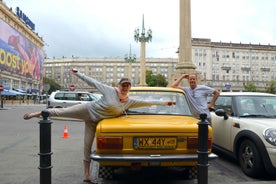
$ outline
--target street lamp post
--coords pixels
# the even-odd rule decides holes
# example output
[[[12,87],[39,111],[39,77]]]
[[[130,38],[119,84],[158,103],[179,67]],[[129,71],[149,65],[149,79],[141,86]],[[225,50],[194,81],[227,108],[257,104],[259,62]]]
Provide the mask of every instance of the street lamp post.
[[[128,76],[129,78],[132,82],[134,84],[132,80],[132,63],[136,62],[136,56],[133,54],[132,56],[131,52],[131,44],[130,46],[130,50],[129,54],[126,54],[124,60],[125,58],[125,61],[129,64],[128,69],[129,67],[128,72]]]
[[[146,42],[150,42],[152,39],[152,32],[150,28],[147,32],[147,34],[144,26],[144,16],[143,14],[142,27],[142,31],[140,35],[139,30],[139,28],[135,29],[134,36],[134,40],[141,43],[140,56],[140,86],[147,86],[146,82],[145,78],[146,80],[145,73],[146,75],[145,64],[145,52]]]

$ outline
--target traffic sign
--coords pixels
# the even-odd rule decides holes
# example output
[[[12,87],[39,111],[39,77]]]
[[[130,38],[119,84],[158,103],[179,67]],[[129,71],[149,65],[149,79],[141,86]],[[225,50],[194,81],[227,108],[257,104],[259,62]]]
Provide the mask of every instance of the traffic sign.
[[[71,91],[74,91],[75,89],[75,87],[72,83],[69,87],[70,92]]]
[[[46,84],[48,83],[44,84],[43,88],[47,93],[50,89],[50,84]]]

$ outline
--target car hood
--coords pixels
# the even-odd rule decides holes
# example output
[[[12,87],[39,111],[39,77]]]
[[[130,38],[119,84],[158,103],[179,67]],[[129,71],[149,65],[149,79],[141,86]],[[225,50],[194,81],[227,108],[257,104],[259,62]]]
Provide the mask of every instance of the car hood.
[[[99,128],[101,133],[116,132],[137,132],[192,132],[196,132],[198,131],[198,127],[197,122],[198,124],[199,120],[192,117],[186,116],[167,116],[161,115],[163,116],[157,115],[128,115],[126,116],[121,116],[117,118],[107,119],[100,121],[97,127]]]
[[[242,122],[250,122],[250,124],[255,124],[262,125],[266,127],[272,127],[276,128],[276,118],[239,118],[239,121]]]

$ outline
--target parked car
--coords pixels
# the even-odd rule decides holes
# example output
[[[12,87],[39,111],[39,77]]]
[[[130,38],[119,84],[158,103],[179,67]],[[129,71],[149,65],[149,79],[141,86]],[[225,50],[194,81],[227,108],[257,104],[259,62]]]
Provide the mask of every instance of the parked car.
[[[253,177],[261,177],[267,175],[276,175],[276,95],[264,93],[248,92],[222,92],[215,104],[215,112],[211,112],[213,135],[213,146],[214,150],[231,156],[237,160],[243,172],[247,175]]]
[[[145,100],[170,101],[176,102],[176,105],[170,106],[154,106],[128,109],[122,116],[110,119],[105,119],[99,122],[96,128],[95,143],[96,141],[96,150],[91,154],[91,158],[99,162],[99,177],[112,179],[115,169],[122,167],[127,167],[133,169],[139,169],[143,167],[180,167],[191,178],[196,178],[196,173],[198,142],[198,122],[200,121],[192,116],[184,91],[179,89],[159,87],[132,87],[129,93],[130,98]],[[209,158],[216,158],[215,154],[211,153],[212,135],[212,129],[208,126],[208,154]]]
[[[48,108],[62,108],[74,105],[76,104],[87,103],[91,101],[97,100],[97,99],[101,98],[102,95],[100,94],[85,92],[77,91],[56,91],[51,93],[48,99]]]

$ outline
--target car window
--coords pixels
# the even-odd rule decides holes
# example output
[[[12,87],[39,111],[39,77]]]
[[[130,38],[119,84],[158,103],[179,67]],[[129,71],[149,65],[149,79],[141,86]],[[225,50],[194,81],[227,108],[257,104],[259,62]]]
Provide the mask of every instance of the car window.
[[[226,114],[233,115],[232,102],[232,97],[228,96],[220,96],[215,103],[215,109],[223,109],[228,113]]]
[[[156,105],[148,107],[137,108],[129,109],[129,111],[133,111],[142,113],[161,114],[172,114],[187,115],[191,115],[191,113],[187,102],[184,94],[179,92],[165,91],[146,91],[142,90],[144,91],[130,91],[129,94],[130,98],[139,100],[158,101],[172,101],[176,102],[176,105],[168,106],[158,106]]]
[[[56,93],[54,97],[55,99],[59,100],[63,100],[64,94],[65,93]]]
[[[244,97],[246,98],[241,98],[239,99],[237,104],[238,104],[238,112],[242,117],[242,115],[255,114],[256,111],[254,105],[253,100],[254,99],[250,98]]]
[[[76,94],[74,93],[64,93],[64,100],[76,100]]]
[[[83,101],[92,101],[92,99],[89,95],[88,93],[78,93],[78,100]]]
[[[238,111],[239,111],[240,116],[253,115],[262,115],[266,116],[271,115],[276,115],[276,97],[268,96],[239,96],[241,97],[236,97]]]

